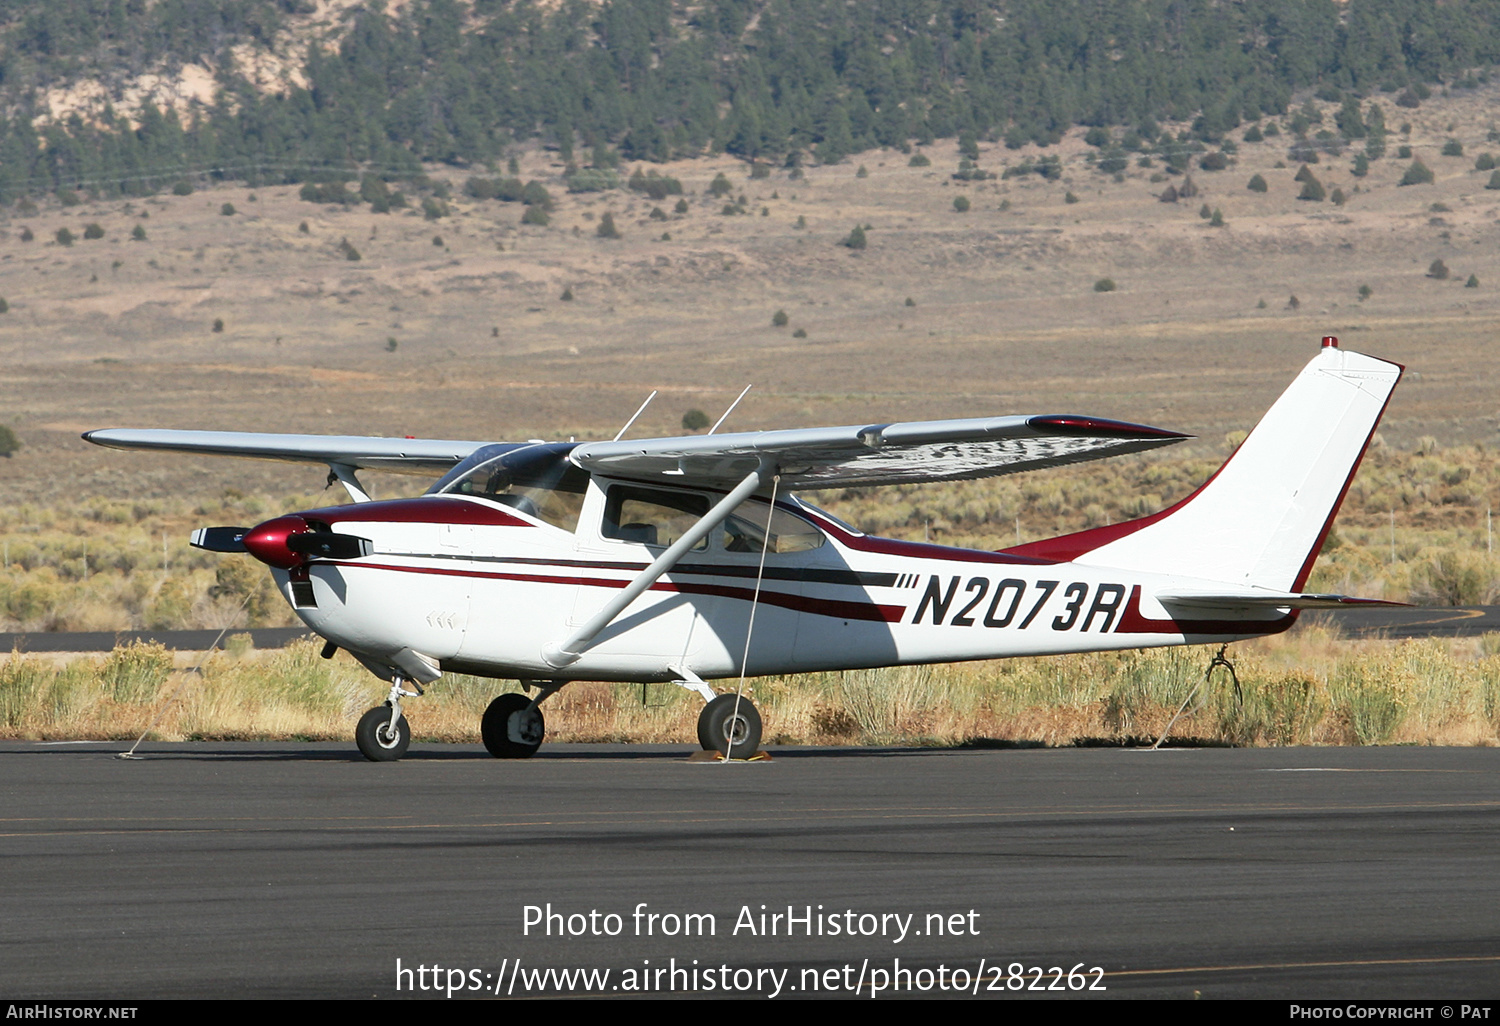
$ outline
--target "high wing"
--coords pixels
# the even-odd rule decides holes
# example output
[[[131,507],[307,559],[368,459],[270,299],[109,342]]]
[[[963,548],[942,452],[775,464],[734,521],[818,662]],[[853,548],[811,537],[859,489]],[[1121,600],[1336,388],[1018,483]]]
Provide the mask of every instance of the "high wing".
[[[397,472],[424,473],[446,471],[487,442],[471,441],[210,431],[140,429],[104,429],[85,432],[82,437],[93,444],[119,449],[172,451],[304,463],[321,463],[359,469],[374,469]]]
[[[780,472],[782,489],[811,489],[957,480],[1008,474],[1126,454],[1183,441],[1191,436],[1146,426],[1072,415],[1021,416],[751,432],[715,435],[584,443],[573,449],[569,459],[581,469],[608,475],[727,487],[738,483],[764,459],[772,460]]]
[[[612,476],[663,478],[669,483],[732,487],[768,458],[778,467],[785,489],[808,489],[968,479],[1026,471],[1136,452],[1185,440],[1191,436],[1150,427],[1088,417],[1048,415],[844,426],[578,444],[568,458],[579,468]],[[336,468],[422,473],[447,471],[489,442],[474,441],[149,429],[99,429],[83,434],[85,441],[118,449],[170,451],[328,465]]]

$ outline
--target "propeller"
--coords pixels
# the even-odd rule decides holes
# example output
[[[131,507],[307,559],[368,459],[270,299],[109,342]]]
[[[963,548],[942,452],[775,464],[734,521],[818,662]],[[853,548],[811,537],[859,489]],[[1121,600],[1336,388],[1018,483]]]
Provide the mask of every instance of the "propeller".
[[[289,570],[312,559],[349,560],[371,555],[374,551],[373,541],[362,537],[332,532],[325,527],[311,525],[299,516],[284,516],[267,521],[253,528],[237,527],[212,527],[196,529],[191,536],[191,545],[205,550],[224,553],[248,553],[269,565]]]
[[[190,539],[190,545],[209,551],[225,553],[243,553],[247,551],[243,538],[252,530],[244,527],[209,527],[193,530]]]

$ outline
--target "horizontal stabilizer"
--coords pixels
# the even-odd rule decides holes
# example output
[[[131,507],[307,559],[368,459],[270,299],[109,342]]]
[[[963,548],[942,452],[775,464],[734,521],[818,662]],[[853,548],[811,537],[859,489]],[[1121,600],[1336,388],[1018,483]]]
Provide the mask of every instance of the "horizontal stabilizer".
[[[1354,606],[1401,606],[1407,604],[1382,600],[1358,598],[1335,594],[1297,593],[1293,592],[1275,593],[1257,591],[1236,593],[1213,593],[1183,592],[1160,594],[1155,597],[1164,606],[1198,611],[1208,609],[1219,611],[1253,611],[1278,608],[1306,609],[1343,608]]]

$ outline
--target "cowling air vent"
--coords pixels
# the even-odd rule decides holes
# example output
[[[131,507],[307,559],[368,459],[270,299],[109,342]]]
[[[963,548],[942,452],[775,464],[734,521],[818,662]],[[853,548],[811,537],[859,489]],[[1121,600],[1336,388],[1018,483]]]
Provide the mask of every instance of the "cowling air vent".
[[[292,551],[308,557],[341,560],[357,559],[373,554],[373,541],[362,537],[325,531],[314,531],[288,535],[285,546]]]

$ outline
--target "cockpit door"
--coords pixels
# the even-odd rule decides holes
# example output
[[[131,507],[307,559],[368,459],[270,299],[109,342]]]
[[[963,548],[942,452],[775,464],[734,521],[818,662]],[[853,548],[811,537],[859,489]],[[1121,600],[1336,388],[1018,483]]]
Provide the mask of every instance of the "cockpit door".
[[[699,493],[596,479],[591,484],[579,531],[580,578],[569,625],[574,628],[589,622],[627,581],[648,567],[674,541],[710,508],[709,497]],[[690,655],[694,615],[693,594],[676,586],[681,575],[673,569],[613,622],[590,648],[590,656],[644,658],[664,669]],[[708,540],[687,555],[678,567],[701,560],[709,549]]]

